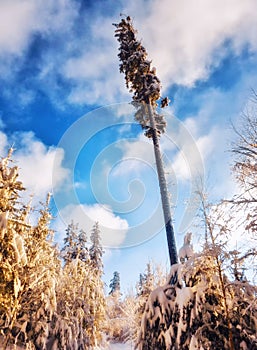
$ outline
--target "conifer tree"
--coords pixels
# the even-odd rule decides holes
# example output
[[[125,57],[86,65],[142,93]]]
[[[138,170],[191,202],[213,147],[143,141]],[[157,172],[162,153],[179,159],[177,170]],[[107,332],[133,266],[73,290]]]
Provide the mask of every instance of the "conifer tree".
[[[186,235],[184,244],[180,251],[181,264],[174,265],[171,270],[171,275],[176,273],[178,279],[175,285],[169,285],[170,275],[166,284],[153,290],[148,298],[142,319],[140,332],[137,346],[138,350],[153,350],[158,349],[177,350],[181,349],[188,350],[211,350],[217,350],[221,349],[228,350],[254,349],[257,347],[256,336],[257,306],[255,297],[257,291],[256,286],[252,285],[245,279],[241,281],[229,279],[229,271],[225,268],[232,264],[233,257],[227,252],[225,242],[220,241],[221,237],[225,238],[228,233],[228,227],[217,213],[210,216],[205,213],[205,220],[208,220],[207,225],[209,239],[202,252],[195,255],[191,242],[191,234]]]
[[[126,320],[123,308],[123,301],[121,300],[120,281],[120,274],[116,271],[115,271],[109,285],[110,289],[109,295],[106,298],[106,321],[105,332],[107,336],[107,340],[112,343],[119,343],[124,341],[125,334],[124,333],[124,329],[126,326]]]
[[[24,240],[22,236],[17,233],[15,229],[18,226],[21,230],[21,234],[24,230],[21,224],[19,225],[20,208],[18,201],[21,193],[24,189],[21,182],[17,180],[18,174],[18,166],[10,166],[13,149],[11,148],[7,156],[1,160],[0,165],[0,322],[1,332],[4,337],[4,350],[12,339],[11,331],[14,326],[16,318],[20,308],[19,297],[20,287],[21,289],[20,275],[27,264],[27,257],[24,245]]]
[[[70,262],[78,257],[79,257],[80,260],[87,261],[89,258],[89,254],[87,244],[87,237],[86,233],[83,229],[79,229],[79,226],[72,221],[71,221],[66,230],[66,235],[64,239],[64,245],[61,251],[62,255],[62,259],[63,258],[65,262]]]
[[[91,233],[90,239],[91,241],[91,245],[89,249],[89,253],[92,266],[100,272],[100,276],[102,274],[103,264],[102,262],[103,250],[101,243],[100,231],[98,222],[96,222],[93,227]]]
[[[27,345],[32,349],[45,349],[48,335],[49,325],[56,306],[55,299],[55,286],[60,266],[58,257],[58,253],[52,243],[51,236],[51,231],[48,226],[51,217],[48,209],[49,197],[41,212],[36,226],[31,226],[28,220],[31,213],[30,205],[23,205],[20,198],[20,192],[25,189],[18,180],[18,168],[10,165],[12,152],[11,148],[7,157],[2,160],[0,168],[1,206],[1,214],[0,263],[1,267],[0,298],[1,302],[0,313],[0,323],[1,333],[4,337],[3,344],[3,350],[10,346],[15,348],[16,344],[23,346]]]
[[[28,263],[28,268],[25,274],[24,278],[26,282],[21,295],[22,309],[17,321],[26,320],[23,326],[29,331],[25,335],[26,341],[32,343],[36,349],[46,349],[50,330],[50,325],[57,308],[56,295],[56,288],[61,268],[61,262],[59,256],[59,252],[53,240],[54,239],[53,232],[50,228],[50,223],[52,219],[49,206],[50,202],[50,196],[48,193],[46,203],[42,203],[42,209],[40,209],[37,224],[32,227],[26,240]]]
[[[94,238],[92,246],[91,255],[95,259],[92,263],[88,252],[86,232],[80,229],[78,225],[72,222],[68,226],[64,240],[65,245],[62,250],[62,255],[64,259],[64,266],[60,275],[57,290],[57,311],[54,317],[51,327],[51,335],[49,343],[52,348],[70,350],[90,349],[102,345],[103,322],[105,315],[105,303],[103,289],[103,282],[101,281],[102,269],[97,268],[101,266],[101,260],[102,254],[98,255],[100,248],[100,241],[97,235],[99,232],[98,225],[95,225],[92,231],[92,235]],[[96,235],[93,234],[96,230]]]
[[[88,262],[84,262],[78,257],[66,262],[60,275],[57,290],[57,311],[54,316],[51,326],[51,335],[49,340],[50,348],[67,350],[69,349],[73,350],[86,349],[92,347],[96,344],[95,334],[94,330],[95,318],[91,311],[94,307],[95,300],[94,296],[96,287],[93,273]]]
[[[79,256],[80,260],[81,260],[85,262],[88,262],[90,258],[89,255],[89,251],[88,247],[87,236],[86,232],[82,229],[80,229],[78,237]]]
[[[63,258],[65,263],[70,262],[74,259],[76,259],[78,255],[78,224],[74,224],[73,220],[68,226],[66,230],[66,234],[64,239],[64,243],[63,247],[61,251],[62,255],[62,259]]]
[[[145,131],[145,135],[152,139],[153,143],[160,189],[164,217],[170,261],[171,265],[176,264],[178,261],[176,245],[174,231],[172,223],[169,196],[168,191],[161,154],[159,140],[160,135],[165,131],[166,122],[162,115],[156,112],[157,102],[160,98],[160,92],[161,88],[160,81],[156,74],[156,69],[151,66],[151,62],[147,58],[147,54],[146,50],[136,38],[136,30],[134,29],[130,16],[125,19],[123,19],[117,24],[113,24],[116,28],[115,35],[120,44],[119,52],[118,56],[121,62],[120,67],[120,72],[125,74],[126,85],[130,92],[133,92],[133,103],[137,109],[135,117]],[[168,98],[161,99],[161,107],[168,106]]]
[[[109,295],[120,294],[120,276],[119,272],[115,271],[113,275],[113,277],[110,282],[110,286],[109,284],[110,290]]]

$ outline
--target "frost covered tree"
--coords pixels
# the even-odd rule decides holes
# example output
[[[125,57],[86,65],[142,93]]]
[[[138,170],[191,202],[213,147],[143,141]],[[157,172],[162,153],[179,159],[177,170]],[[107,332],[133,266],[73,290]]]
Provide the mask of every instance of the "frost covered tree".
[[[176,245],[174,231],[172,223],[169,195],[165,176],[163,163],[160,149],[159,138],[161,134],[165,131],[166,122],[163,115],[157,113],[157,101],[161,98],[160,94],[161,86],[160,81],[156,74],[156,69],[151,66],[151,62],[147,58],[147,54],[146,50],[141,43],[136,37],[136,31],[133,26],[131,18],[127,17],[125,20],[124,18],[117,24],[113,24],[116,28],[115,35],[120,44],[119,52],[118,56],[121,62],[120,67],[120,72],[125,74],[126,85],[130,92],[133,92],[133,103],[137,109],[135,117],[145,131],[145,135],[152,139],[153,143],[160,189],[164,218],[169,252],[170,262],[172,266],[178,262]],[[161,107],[168,106],[168,98],[161,99]]]
[[[102,271],[92,267],[88,251],[86,233],[73,224],[68,226],[64,252],[64,266],[61,265],[60,254],[53,240],[53,231],[49,228],[52,218],[49,207],[50,194],[38,210],[32,210],[30,203],[25,205],[22,202],[21,194],[24,189],[18,178],[18,167],[14,166],[11,158],[13,149],[9,150],[8,156],[0,160],[0,315],[0,339],[1,349],[13,349],[17,346],[23,349],[38,350],[68,350],[91,349],[102,344],[103,322],[105,315],[105,301],[103,292]],[[31,214],[36,222],[33,226],[30,222]]]
[[[78,225],[71,223],[66,230],[65,244],[62,253],[65,263],[59,278],[57,290],[57,311],[51,326],[52,331],[49,341],[49,345],[51,349],[65,349],[70,350],[91,349],[102,344],[103,323],[105,316],[105,302],[100,270],[96,268],[92,268],[92,264],[95,266],[91,261],[88,252],[86,235],[84,231],[79,229]]]
[[[135,344],[138,337],[141,321],[145,306],[148,298],[151,292],[158,286],[162,284],[166,281],[166,274],[164,269],[162,266],[151,261],[149,261],[146,266],[144,273],[140,274],[138,283],[136,285],[135,290],[129,292],[124,298],[120,304],[120,308],[122,316],[121,328],[122,340],[123,342],[127,342],[131,344]]]
[[[121,292],[120,291],[121,286],[120,285],[120,276],[119,272],[115,271],[113,274],[113,278],[111,279],[109,287],[110,287],[110,290],[109,295],[113,295],[116,294],[120,295]]]
[[[49,194],[45,203],[42,203],[42,209],[40,209],[36,225],[32,227],[26,240],[27,256],[28,261],[27,268],[24,274],[25,283],[23,286],[21,296],[21,311],[17,318],[18,323],[23,322],[23,330],[26,326],[25,341],[32,343],[35,349],[46,349],[48,337],[50,330],[50,325],[57,306],[56,301],[56,288],[61,268],[61,262],[59,256],[59,252],[56,247],[53,240],[53,232],[50,228],[50,224],[52,217],[49,207],[50,199]]]
[[[60,276],[57,291],[57,311],[51,326],[51,337],[49,341],[50,349],[68,349],[73,350],[86,349],[90,349],[100,345],[102,341],[102,325],[105,313],[105,304],[103,292],[103,284],[99,279],[95,271],[92,271],[90,264],[81,260],[77,257],[71,261],[66,263]]]
[[[62,250],[61,249],[62,257],[65,262],[69,262],[78,257],[81,259],[79,260],[87,261],[89,258],[89,254],[87,241],[87,237],[86,233],[83,229],[79,229],[79,226],[72,221],[68,226],[66,230],[66,235],[64,239],[64,244]]]
[[[123,307],[123,302],[121,298],[120,274],[116,271],[115,271],[109,285],[110,291],[106,299],[106,321],[105,332],[107,336],[107,340],[112,343],[117,343],[124,342],[125,337],[124,330],[126,327],[126,320]]]
[[[225,220],[223,215],[219,215],[217,207],[215,207],[215,212],[205,212],[207,235],[208,239],[202,252],[194,254],[190,233],[185,236],[184,244],[179,253],[181,263],[173,266],[166,284],[153,290],[147,301],[142,320],[137,346],[139,350],[154,349],[183,349],[187,350],[202,349],[222,349],[227,350],[256,349],[257,345],[256,339],[257,309],[256,296],[257,288],[245,279],[239,280],[229,273],[228,266],[232,266],[234,256],[229,254],[226,237],[230,228],[229,222]],[[177,283],[172,286],[169,282],[175,273],[177,277]]]
[[[233,171],[240,187],[240,191],[231,201],[234,205],[234,210],[240,210],[242,215],[243,211],[245,214],[244,220],[245,226],[245,230],[249,231],[256,239],[257,227],[256,215],[257,205],[257,103],[257,93],[253,91],[253,95],[240,119],[237,127],[233,126],[237,137],[232,147],[232,151],[234,156],[234,162]]]
[[[49,228],[49,222],[51,218],[48,207],[49,197],[40,212],[37,224],[33,227],[29,222],[29,217],[31,213],[30,205],[23,205],[20,198],[21,192],[24,188],[18,178],[18,167],[12,165],[11,155],[14,150],[10,149],[8,156],[1,161],[0,170],[1,202],[0,214],[1,218],[0,257],[1,272],[0,291],[1,306],[0,311],[0,326],[3,339],[3,350],[9,346],[15,347],[16,345],[27,346],[31,349],[45,349],[51,319],[56,306],[55,299],[55,287],[60,265],[56,249],[52,243],[52,232]]]
[[[100,272],[100,276],[102,274],[103,264],[102,262],[103,250],[101,243],[100,231],[98,222],[96,222],[92,228],[90,237],[91,245],[89,249],[89,253],[92,266]]]
[[[78,255],[78,224],[74,224],[73,220],[68,226],[66,230],[66,234],[64,239],[64,243],[63,247],[61,251],[62,255],[62,259],[63,258],[65,263],[70,262],[74,259],[76,259]]]
[[[140,324],[146,302],[152,290],[161,284],[163,284],[166,279],[166,274],[163,267],[150,261],[148,262],[144,272],[139,277],[139,281],[136,285],[135,289],[128,291],[123,298],[120,297],[120,293],[110,293],[106,299],[107,307],[107,323],[106,332],[108,339],[111,343],[126,343],[131,345],[131,347],[135,344],[138,336],[138,332],[140,328]],[[111,280],[111,285],[113,284]]]
[[[24,245],[24,238],[21,234],[27,226],[22,226],[23,222],[19,223],[20,206],[18,201],[21,193],[24,189],[21,182],[17,180],[18,174],[18,166],[12,166],[12,158],[13,149],[10,149],[7,157],[3,158],[0,163],[0,251],[0,321],[1,333],[4,338],[4,343],[3,348],[5,349],[13,337],[11,331],[13,327],[20,308],[19,295],[21,284],[20,277],[27,264],[27,257]],[[20,232],[16,231],[17,225]]]

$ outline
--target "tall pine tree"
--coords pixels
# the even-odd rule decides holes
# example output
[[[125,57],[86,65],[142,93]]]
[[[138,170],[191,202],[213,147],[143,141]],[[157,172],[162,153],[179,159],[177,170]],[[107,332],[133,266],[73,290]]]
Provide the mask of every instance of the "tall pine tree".
[[[126,85],[130,92],[133,92],[133,102],[137,109],[135,117],[145,131],[145,135],[153,140],[153,144],[158,176],[164,217],[170,261],[171,265],[176,264],[178,261],[176,245],[174,231],[172,223],[169,195],[167,186],[162,158],[160,149],[159,138],[162,133],[164,133],[166,124],[164,117],[156,111],[157,102],[160,98],[160,92],[161,88],[160,81],[156,74],[156,69],[151,66],[151,62],[147,58],[147,54],[146,50],[136,38],[136,30],[134,29],[130,16],[125,19],[123,19],[117,24],[113,24],[116,28],[115,35],[120,44],[119,52],[118,56],[121,62],[120,67],[120,72],[125,74]],[[161,99],[161,107],[168,105],[168,98]]]

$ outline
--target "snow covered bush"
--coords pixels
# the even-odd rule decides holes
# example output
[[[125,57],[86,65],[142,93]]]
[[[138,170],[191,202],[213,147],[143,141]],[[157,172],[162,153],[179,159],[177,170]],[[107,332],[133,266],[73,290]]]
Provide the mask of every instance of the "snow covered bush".
[[[0,189],[1,193],[0,202],[0,272],[1,276],[0,285],[0,326],[4,350],[9,345],[14,347],[16,344],[31,347],[31,349],[44,349],[46,344],[49,322],[56,308],[55,289],[56,281],[60,265],[57,256],[57,252],[51,240],[51,231],[48,226],[51,218],[48,207],[50,197],[40,212],[37,225],[33,226],[28,222],[31,211],[30,205],[23,205],[20,199],[20,194],[24,189],[18,178],[18,166],[12,166],[12,148],[7,157],[2,159],[0,166]]]
[[[83,230],[79,231],[77,225],[70,225],[67,230],[67,235],[63,251],[64,266],[61,265],[61,255],[53,240],[53,233],[50,228],[51,215],[49,207],[50,195],[40,209],[35,226],[31,225],[29,220],[32,213],[31,204],[22,204],[21,193],[24,189],[18,178],[18,168],[12,164],[12,148],[7,157],[0,160],[0,307],[0,349],[19,348],[34,350],[70,350],[91,349],[102,344],[102,331],[105,312],[105,303],[103,291],[102,272],[102,249],[100,244],[98,224],[94,226],[91,236],[91,247],[87,246],[86,236]]]
[[[187,253],[189,241],[187,236],[181,252],[181,256],[183,263],[172,266],[168,281],[164,286],[156,288],[150,295],[146,304],[141,324],[141,329],[137,345],[138,350],[173,349],[191,350],[195,349],[204,350],[212,349],[216,350],[225,349],[257,349],[257,309],[256,298],[257,288],[246,281],[231,281],[224,273],[220,274],[220,268],[217,263],[216,252],[206,248],[201,254],[192,254],[192,245],[190,249],[190,257]],[[176,283],[171,285],[170,282],[175,275]]]
[[[57,309],[53,317],[48,343],[49,349],[72,350],[93,349],[98,346],[101,346],[103,342],[102,336],[105,313],[105,301],[103,292],[102,271],[102,261],[101,263],[102,251],[99,235],[98,224],[94,225],[91,236],[91,246],[88,248],[86,234],[83,230],[79,230],[78,225],[72,222],[68,227],[66,231],[65,243],[62,252],[62,256],[65,262],[58,280],[58,285],[56,289]]]

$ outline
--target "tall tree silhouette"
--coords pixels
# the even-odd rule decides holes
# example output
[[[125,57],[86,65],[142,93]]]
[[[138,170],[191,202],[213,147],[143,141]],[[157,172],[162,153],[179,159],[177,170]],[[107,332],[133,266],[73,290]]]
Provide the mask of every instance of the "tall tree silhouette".
[[[136,30],[134,29],[130,16],[125,19],[124,18],[117,24],[113,24],[116,28],[115,35],[120,44],[118,56],[121,62],[120,67],[120,72],[125,74],[126,85],[130,92],[133,92],[133,103],[137,109],[135,116],[136,122],[137,120],[145,131],[146,136],[152,139],[153,143],[161,197],[167,237],[170,261],[171,265],[176,264],[178,261],[176,245],[174,231],[172,223],[169,197],[160,148],[159,139],[160,135],[165,132],[166,121],[163,116],[157,113],[157,102],[160,98],[160,92],[161,88],[160,81],[156,75],[156,69],[151,66],[151,61],[147,60],[147,54],[146,50],[136,38]],[[168,105],[168,97],[161,99],[160,106],[164,107]]]

